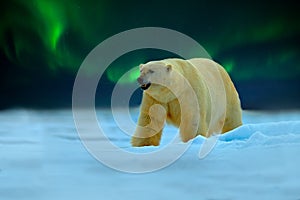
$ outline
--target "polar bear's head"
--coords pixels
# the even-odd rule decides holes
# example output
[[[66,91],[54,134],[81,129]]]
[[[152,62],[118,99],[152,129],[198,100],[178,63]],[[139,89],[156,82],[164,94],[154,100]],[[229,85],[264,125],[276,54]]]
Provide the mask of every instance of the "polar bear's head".
[[[148,63],[140,65],[140,75],[137,80],[140,85],[141,89],[146,90],[152,86],[152,87],[159,86],[167,86],[170,81],[170,76],[172,68],[172,66],[168,64],[166,64],[162,62],[157,61],[153,61]]]
[[[184,90],[186,90],[187,82],[185,78],[182,73],[183,73],[181,66],[174,61],[170,60],[164,60],[162,61],[152,61],[145,64],[140,64],[140,75],[137,80],[144,92],[151,96],[158,101],[166,103],[176,98],[181,95]]]

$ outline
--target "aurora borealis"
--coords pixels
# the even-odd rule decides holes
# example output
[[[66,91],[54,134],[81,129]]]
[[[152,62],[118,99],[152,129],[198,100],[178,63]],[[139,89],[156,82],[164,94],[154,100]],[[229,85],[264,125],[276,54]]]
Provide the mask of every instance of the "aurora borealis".
[[[71,102],[72,85],[77,71],[86,55],[97,45],[110,36],[129,29],[149,26],[170,28],[181,32],[195,39],[206,49],[213,59],[222,64],[230,74],[240,92],[244,108],[264,108],[272,100],[272,105],[284,108],[300,108],[300,85],[300,43],[299,6],[291,1],[160,1],[145,2],[141,1],[120,1],[46,0],[12,0],[10,1],[1,1],[0,23],[0,44],[1,72],[0,89],[1,93],[0,108],[7,108],[16,106],[43,107],[70,106]],[[122,74],[141,63],[154,59],[160,59],[173,56],[166,52],[148,49],[132,52],[119,58],[106,70],[106,76],[101,78],[108,93]],[[138,73],[129,76],[123,84],[129,84],[133,82]],[[109,101],[101,95],[98,99],[101,105],[105,105]]]

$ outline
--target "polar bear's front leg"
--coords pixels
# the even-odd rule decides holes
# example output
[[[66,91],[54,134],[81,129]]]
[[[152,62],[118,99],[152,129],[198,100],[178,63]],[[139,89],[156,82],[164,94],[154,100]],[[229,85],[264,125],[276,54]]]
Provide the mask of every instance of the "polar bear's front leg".
[[[200,110],[199,112],[200,107],[194,93],[191,93],[194,95],[189,95],[189,93],[186,94],[179,97],[179,102],[181,109],[181,121],[179,127],[180,131],[180,135],[183,142],[187,142],[197,136],[198,129],[200,125]]]
[[[164,107],[162,105],[158,104],[153,104],[151,103],[155,103],[149,99],[150,101],[144,99],[144,97],[143,96],[143,100],[140,114],[137,127],[133,137],[132,136],[131,142],[132,146],[149,146],[153,145],[154,146],[158,146],[160,142],[162,131],[166,118],[166,111]]]
[[[189,116],[182,117],[181,123],[179,129],[180,127],[180,135],[183,142],[187,142],[192,139],[196,137],[197,135],[198,128],[199,124],[199,118],[198,120],[194,120],[198,117],[194,116],[191,115]],[[191,114],[190,112],[189,114]]]

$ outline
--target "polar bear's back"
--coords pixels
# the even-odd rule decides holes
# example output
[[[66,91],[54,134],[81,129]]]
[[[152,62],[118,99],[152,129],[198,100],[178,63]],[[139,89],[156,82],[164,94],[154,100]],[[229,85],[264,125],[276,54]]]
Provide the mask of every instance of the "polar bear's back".
[[[217,92],[218,90],[225,89],[225,92],[228,93],[228,94],[234,92],[234,94],[229,94],[235,96],[237,96],[238,95],[234,86],[228,74],[224,68],[219,64],[215,62],[212,60],[204,58],[194,58],[186,61],[190,63],[200,72],[202,76],[201,76],[205,81],[205,82],[208,86],[209,87],[214,90],[218,93],[222,93],[221,91]]]

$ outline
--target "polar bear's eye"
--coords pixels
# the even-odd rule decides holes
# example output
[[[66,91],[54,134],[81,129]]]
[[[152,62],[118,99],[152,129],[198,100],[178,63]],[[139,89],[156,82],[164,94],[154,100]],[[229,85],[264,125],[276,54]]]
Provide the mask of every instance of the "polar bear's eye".
[[[154,71],[153,70],[149,70],[149,73],[154,73]]]

